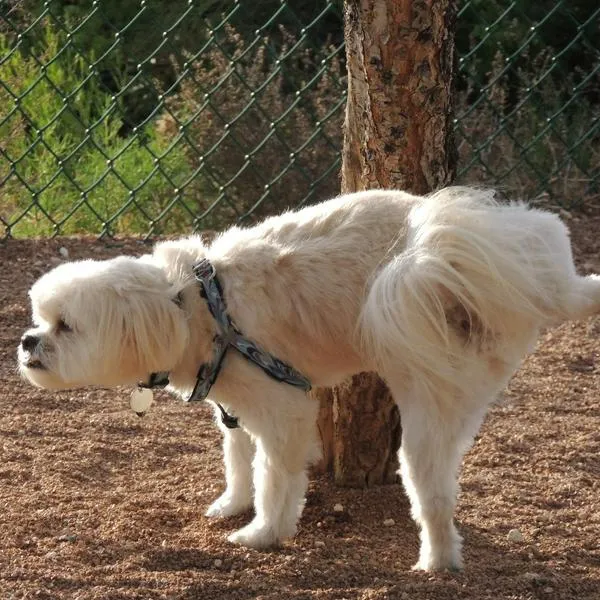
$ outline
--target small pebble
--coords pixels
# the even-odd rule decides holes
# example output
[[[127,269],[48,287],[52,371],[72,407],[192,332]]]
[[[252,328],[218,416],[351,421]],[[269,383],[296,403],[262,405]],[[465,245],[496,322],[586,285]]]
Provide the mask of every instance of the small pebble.
[[[507,538],[509,541],[517,543],[523,542],[524,538],[524,537],[520,530],[516,529],[511,529],[508,533]]]
[[[395,523],[394,519],[390,518],[386,518],[383,523],[385,527],[390,527],[394,525],[395,525]]]
[[[74,534],[63,534],[58,537],[58,541],[61,542],[74,542],[77,540],[77,536]]]
[[[325,542],[318,540],[314,542],[315,547],[325,547]]]
[[[554,590],[553,589],[552,587],[548,586],[543,589],[544,594],[545,593],[548,594],[552,594]]]
[[[67,248],[65,247],[60,247],[59,250],[59,254],[65,259],[69,257],[69,252]]]
[[[214,561],[214,565],[217,569],[218,568],[222,567],[223,563],[224,562],[220,559],[215,559]]]
[[[538,573],[531,572],[527,572],[523,574],[523,579],[527,582],[534,585],[539,585],[543,583],[546,579],[544,576]]]
[[[343,512],[344,510],[344,508],[342,504],[338,503],[334,505],[333,510],[334,512],[339,513]]]

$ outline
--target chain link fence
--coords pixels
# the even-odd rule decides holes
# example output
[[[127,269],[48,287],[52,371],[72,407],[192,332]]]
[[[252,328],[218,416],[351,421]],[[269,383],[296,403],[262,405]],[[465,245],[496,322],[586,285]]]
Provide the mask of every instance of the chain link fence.
[[[334,196],[338,192],[342,124],[346,93],[341,0],[265,0],[258,2],[211,0],[21,0],[0,0],[0,229],[0,238],[82,233],[112,235],[121,233],[151,235],[222,227]],[[459,57],[456,122],[460,181],[493,185],[536,202],[570,208],[599,199],[600,11],[596,0],[547,1],[465,0],[459,3],[457,42]]]

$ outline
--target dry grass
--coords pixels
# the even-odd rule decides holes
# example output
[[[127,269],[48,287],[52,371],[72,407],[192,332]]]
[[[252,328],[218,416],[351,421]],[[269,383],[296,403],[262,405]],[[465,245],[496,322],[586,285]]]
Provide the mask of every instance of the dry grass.
[[[597,107],[594,103],[594,79],[589,85],[588,95],[578,84],[585,77],[584,73],[574,72],[564,76],[557,88],[558,79],[550,50],[531,58],[525,52],[523,57],[528,66],[526,71],[520,66],[506,72],[506,56],[498,50],[487,80],[479,83],[473,74],[463,74],[462,80],[468,86],[457,94],[456,111],[460,180],[467,182],[491,182],[494,186],[502,188],[510,197],[526,199],[543,206],[579,207],[600,201],[600,149],[597,125]],[[576,96],[571,91],[575,89],[579,90]]]
[[[345,88],[345,72],[335,48],[324,40],[321,49],[314,49],[281,26],[276,41],[266,37],[249,42],[230,26],[225,26],[210,47],[200,57],[190,61],[185,70],[187,74],[176,91],[167,96],[166,110],[157,122],[158,132],[173,140],[184,127],[185,134],[185,154],[192,172],[200,170],[201,176],[191,184],[190,196],[199,198],[197,210],[199,215],[217,199],[218,205],[204,223],[217,228],[251,211],[253,219],[298,206],[299,202],[313,202],[331,197],[339,192],[338,153],[342,144],[343,103]],[[174,62],[174,71],[181,69]]]

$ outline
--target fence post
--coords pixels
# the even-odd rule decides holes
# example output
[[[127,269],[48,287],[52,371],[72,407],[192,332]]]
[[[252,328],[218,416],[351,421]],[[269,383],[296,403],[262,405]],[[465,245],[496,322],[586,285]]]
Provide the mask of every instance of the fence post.
[[[348,70],[348,97],[344,130],[342,189],[345,193],[374,188],[395,188],[422,194],[449,184],[455,174],[456,157],[452,133],[453,103],[452,92],[455,63],[454,38],[456,7],[453,0],[345,0],[344,9],[346,51]],[[395,481],[401,430],[398,412],[384,383],[374,374],[361,373],[339,387],[316,391],[322,404],[319,426],[323,441],[326,467],[333,471],[335,480],[339,485],[364,486]]]

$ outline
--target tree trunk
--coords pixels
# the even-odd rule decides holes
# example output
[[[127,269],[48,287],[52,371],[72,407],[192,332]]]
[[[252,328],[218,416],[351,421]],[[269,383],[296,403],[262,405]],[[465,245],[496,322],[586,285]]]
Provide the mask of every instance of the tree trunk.
[[[455,172],[456,155],[452,136],[455,4],[450,0],[345,0],[345,35],[348,76],[348,94],[344,132],[342,187],[344,193],[376,188],[394,188],[423,194],[450,184]],[[361,486],[395,481],[401,430],[398,412],[384,383],[374,374],[362,373],[334,389],[315,391],[322,405],[319,424],[324,450],[324,468],[333,471],[336,482],[342,485]]]

